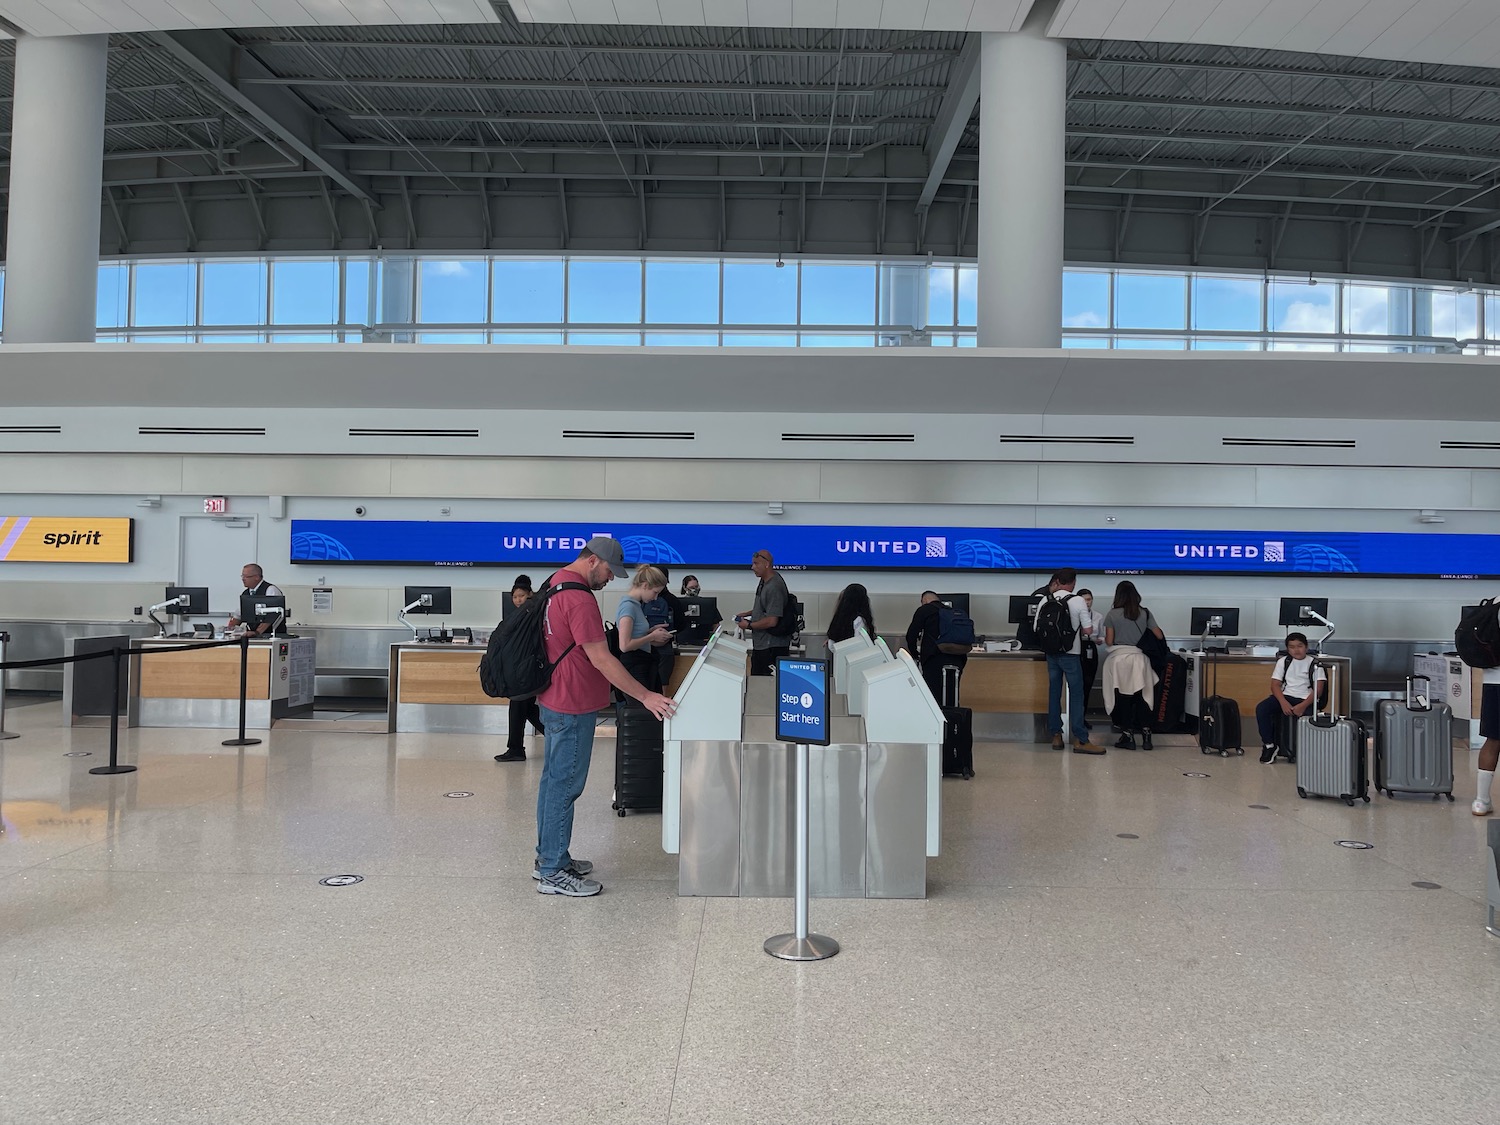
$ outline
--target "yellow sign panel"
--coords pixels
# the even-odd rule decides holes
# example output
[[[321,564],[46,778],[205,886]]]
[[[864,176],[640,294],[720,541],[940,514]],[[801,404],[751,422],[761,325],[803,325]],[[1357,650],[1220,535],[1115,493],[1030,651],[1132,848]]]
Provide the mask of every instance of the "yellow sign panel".
[[[99,518],[0,516],[0,562],[128,563],[133,561],[133,519],[118,517]]]

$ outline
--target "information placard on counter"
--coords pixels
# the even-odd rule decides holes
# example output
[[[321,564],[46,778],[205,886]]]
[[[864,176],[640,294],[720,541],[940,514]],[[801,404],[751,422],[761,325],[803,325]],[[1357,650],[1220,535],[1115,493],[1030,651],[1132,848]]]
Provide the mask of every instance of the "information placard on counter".
[[[830,666],[828,660],[784,657],[776,661],[775,687],[777,702],[775,727],[777,740],[797,744],[826,746],[830,744],[829,702],[830,698]]]

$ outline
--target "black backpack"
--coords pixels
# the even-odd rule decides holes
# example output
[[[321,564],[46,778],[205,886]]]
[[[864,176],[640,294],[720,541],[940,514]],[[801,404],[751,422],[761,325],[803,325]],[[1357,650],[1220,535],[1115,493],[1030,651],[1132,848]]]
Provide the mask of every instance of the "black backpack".
[[[1032,612],[1027,615],[1023,621],[1016,623],[1016,638],[1023,650],[1038,650],[1038,645],[1034,625],[1034,613],[1037,603],[1033,601]],[[1033,591],[1030,597],[1034,599],[1039,599],[1048,596],[1048,590],[1046,586],[1042,586]]]
[[[1472,668],[1487,669],[1500,667],[1500,602],[1495,599],[1485,599],[1462,619],[1455,633],[1455,648],[1463,662]]]
[[[568,646],[555,662],[549,662],[546,653],[544,621],[545,607],[552,595],[565,590],[591,591],[587,584],[576,582],[564,582],[552,587],[546,587],[526,602],[491,633],[487,649],[478,666],[481,689],[491,698],[530,699],[546,689],[556,667],[576,646],[576,642]]]
[[[801,607],[783,581],[783,587],[786,593],[782,614],[778,618],[776,625],[767,630],[770,636],[789,638],[796,634],[802,626]]]
[[[1062,599],[1048,596],[1037,612],[1034,627],[1036,645],[1042,652],[1053,655],[1063,655],[1071,652],[1078,632],[1073,624],[1071,611],[1068,602],[1079,595],[1068,593]]]

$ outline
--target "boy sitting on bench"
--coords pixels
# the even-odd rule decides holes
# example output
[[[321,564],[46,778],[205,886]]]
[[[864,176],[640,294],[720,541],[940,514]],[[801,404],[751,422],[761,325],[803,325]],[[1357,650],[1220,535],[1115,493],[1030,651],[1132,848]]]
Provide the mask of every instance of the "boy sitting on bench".
[[[1322,685],[1327,679],[1322,669],[1314,667],[1314,658],[1308,654],[1308,640],[1302,632],[1292,632],[1286,638],[1287,655],[1278,659],[1272,670],[1272,694],[1256,706],[1256,717],[1263,748],[1260,760],[1261,764],[1273,764],[1279,752],[1290,760],[1292,755],[1291,746],[1278,747],[1278,728],[1283,719],[1294,723],[1315,706],[1314,684]]]

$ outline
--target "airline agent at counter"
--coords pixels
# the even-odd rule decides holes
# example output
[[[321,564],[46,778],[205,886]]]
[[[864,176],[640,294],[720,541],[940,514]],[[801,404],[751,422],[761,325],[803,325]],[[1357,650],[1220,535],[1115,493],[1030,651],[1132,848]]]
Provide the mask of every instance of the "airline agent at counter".
[[[242,568],[241,579],[245,587],[241,594],[260,597],[269,596],[283,596],[283,590],[265,580],[261,566],[255,563],[248,563]],[[270,622],[261,622],[251,631],[258,636],[271,630]],[[242,624],[236,616],[230,616],[226,626],[231,628]]]

